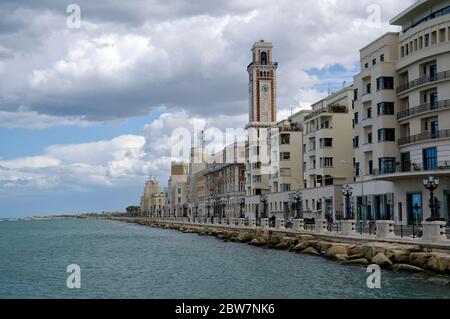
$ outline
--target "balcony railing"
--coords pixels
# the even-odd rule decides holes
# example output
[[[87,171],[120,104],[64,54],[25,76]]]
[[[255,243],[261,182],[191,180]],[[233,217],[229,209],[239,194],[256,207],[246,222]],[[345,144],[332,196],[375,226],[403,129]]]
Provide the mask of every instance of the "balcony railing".
[[[427,75],[419,78],[400,86],[396,89],[397,94],[399,94],[410,89],[426,84],[438,81],[450,79],[450,71],[443,71],[445,72],[440,72],[434,75],[429,76]]]
[[[431,163],[425,166],[421,164],[413,163],[409,162],[397,163],[396,167],[394,168],[381,171],[378,169],[374,169],[371,175],[376,176],[392,174],[400,173],[429,172],[434,172],[439,171],[450,170],[450,161],[440,161],[442,162]]]
[[[315,117],[323,113],[347,113],[348,111],[347,107],[344,105],[334,104],[336,105],[330,105],[326,107],[319,109],[305,116],[304,121],[306,121]]]
[[[436,103],[429,103],[423,104],[419,106],[407,109],[397,113],[397,119],[401,120],[400,119],[418,114],[430,111],[434,111],[439,110],[446,109],[450,108],[450,100],[444,100]]]
[[[431,140],[445,138],[449,138],[450,136],[450,129],[446,129],[448,130],[443,130],[435,132],[426,132],[415,135],[404,137],[399,139],[398,141],[398,145],[400,146],[413,143]]]

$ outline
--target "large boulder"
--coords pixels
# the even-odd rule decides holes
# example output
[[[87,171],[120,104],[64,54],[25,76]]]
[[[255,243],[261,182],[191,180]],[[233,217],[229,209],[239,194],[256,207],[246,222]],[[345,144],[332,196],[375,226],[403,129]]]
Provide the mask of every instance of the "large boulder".
[[[408,263],[410,260],[410,252],[409,252],[406,250],[395,249],[393,250],[389,250],[387,253],[387,257],[395,263],[404,264]]]
[[[373,243],[364,244],[362,247],[363,251],[366,259],[370,260],[379,253],[386,254],[386,244],[377,242]]]
[[[432,255],[431,253],[419,252],[414,252],[410,254],[410,264],[421,268],[425,268],[428,262]]]
[[[335,257],[337,261],[339,261],[343,262],[347,261],[347,259],[348,255],[344,254],[336,254]]]
[[[343,264],[350,265],[368,265],[368,260],[364,258],[360,258],[358,259],[348,260],[344,262],[343,263]]]
[[[303,254],[307,254],[311,255],[320,256],[320,255],[315,248],[311,247],[309,247],[302,251]]]
[[[358,245],[353,245],[348,248],[348,254],[351,255],[364,255],[364,251],[362,246]]]
[[[294,237],[283,237],[281,240],[282,243],[286,243],[289,246],[294,246],[298,244],[299,240],[298,238]]]
[[[242,232],[244,233],[239,233],[238,237],[237,237],[240,242],[246,243],[252,241],[254,239],[254,235],[252,233],[246,232]]]
[[[248,244],[253,246],[260,247],[266,245],[266,242],[264,240],[255,238],[256,239],[251,240]]]
[[[309,247],[310,247],[310,243],[307,241],[303,241],[299,243],[291,249],[291,251],[300,252],[304,250]]]
[[[407,264],[397,264],[395,265],[394,266],[394,271],[414,272],[425,272],[424,268],[423,270],[422,268]]]
[[[443,272],[450,272],[450,255],[448,254],[436,254],[433,256],[437,259],[438,265],[438,271]]]
[[[372,263],[376,264],[383,268],[390,267],[393,265],[389,258],[385,257],[387,256],[380,252],[379,252],[371,259]]]
[[[325,255],[330,258],[337,258],[336,255],[347,255],[348,257],[348,246],[339,244],[332,244],[326,251]]]

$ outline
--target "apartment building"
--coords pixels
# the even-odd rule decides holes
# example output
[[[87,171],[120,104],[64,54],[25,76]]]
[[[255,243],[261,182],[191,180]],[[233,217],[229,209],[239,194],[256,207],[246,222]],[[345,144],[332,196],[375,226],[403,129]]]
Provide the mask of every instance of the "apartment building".
[[[204,200],[203,205],[206,209],[203,216],[221,218],[240,218],[240,202],[245,196],[245,143],[235,142],[207,159],[207,168],[200,173],[204,176],[205,187]]]
[[[141,215],[144,216],[149,216],[152,208],[154,204],[153,199],[153,194],[159,194],[161,190],[160,189],[160,185],[159,181],[150,179],[145,184],[143,197],[142,195],[141,200]]]
[[[440,178],[440,184],[435,193],[439,215],[449,220],[450,200],[450,22],[450,1],[420,0],[392,19],[390,24],[402,27],[401,33],[388,33],[361,50],[361,73],[355,76],[355,163],[356,180],[353,207],[359,219],[389,219],[401,224],[420,224],[430,216],[429,193],[424,187],[422,179],[430,175]],[[368,109],[372,118],[367,118]]]
[[[304,118],[311,112],[308,110],[303,110],[284,120],[279,122],[276,129],[271,131],[271,142],[270,146],[271,154],[271,159],[270,193],[267,197],[266,216],[286,219],[297,214],[297,203],[293,198],[293,192],[303,188],[303,124]]]
[[[347,86],[341,90],[312,105],[312,111],[303,118],[303,171],[302,209],[304,218],[324,219],[331,216],[335,219],[341,217],[343,208],[342,197],[342,185],[352,181],[353,173],[352,165],[353,157],[352,141],[353,133],[352,123],[353,113],[352,107],[353,93],[353,86]]]
[[[160,193],[156,193],[152,194],[152,197],[150,209],[150,216],[158,217],[162,217],[165,209],[165,193],[163,192],[158,192]]]
[[[171,175],[168,182],[168,196],[167,205],[168,203],[169,216],[184,217],[188,217],[188,190],[189,192],[188,183],[188,164],[184,162],[171,162]]]

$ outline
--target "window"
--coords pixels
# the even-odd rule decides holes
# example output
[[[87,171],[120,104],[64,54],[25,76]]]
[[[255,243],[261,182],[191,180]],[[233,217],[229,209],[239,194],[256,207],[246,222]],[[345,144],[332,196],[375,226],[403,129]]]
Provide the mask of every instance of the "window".
[[[379,158],[379,169],[380,173],[394,173],[395,171],[395,164],[396,160],[395,158],[387,157],[385,158]]]
[[[354,92],[354,99],[353,97],[354,101],[356,101],[358,100],[358,89],[355,89]]]
[[[372,144],[373,143],[372,138],[372,132],[370,132],[370,134],[369,132],[367,136],[368,144]]]
[[[371,83],[368,83],[366,86],[366,94],[370,94],[371,92]]]
[[[378,115],[394,115],[394,103],[390,102],[382,102],[377,104],[378,110]]]
[[[368,164],[369,174],[369,175],[373,175],[373,160],[369,160]]]
[[[254,183],[258,183],[261,182],[261,176],[259,175],[254,175],[253,177],[253,181]]]
[[[393,141],[395,141],[395,129],[387,128],[386,129],[382,129],[378,130],[378,142]]]
[[[262,52],[261,55],[261,64],[266,65],[267,65],[267,54],[266,52]]]
[[[359,114],[360,113],[356,112],[354,114],[354,124],[358,124],[359,122]]]
[[[290,160],[290,152],[281,152],[280,155],[280,160],[285,161]]]
[[[355,170],[355,175],[356,177],[360,177],[360,163],[358,162],[356,162],[354,166]]]
[[[370,106],[367,110],[367,117],[368,119],[372,118],[372,112],[371,114],[372,109]]]
[[[281,184],[281,190],[282,192],[286,192],[291,190],[291,184]],[[281,209],[281,204],[280,207]]]
[[[385,61],[385,56],[383,53],[380,57],[380,61],[383,62]]]
[[[353,146],[354,148],[358,148],[359,146],[359,136],[356,136],[353,140]]]
[[[377,79],[377,91],[384,90],[390,90],[394,89],[394,81],[393,77],[381,77]]]
[[[286,144],[290,144],[290,134],[281,134],[281,144],[286,145]]]
[[[437,166],[437,151],[436,147],[432,147],[434,148],[429,148],[423,149],[423,164],[424,170],[435,170]]]
[[[376,59],[373,59],[372,61],[372,65],[376,65]]]
[[[333,167],[333,158],[329,157],[325,157],[320,159],[321,163],[321,167],[324,168],[329,167]]]
[[[365,63],[365,68],[367,69],[369,67],[369,63]]]
[[[324,138],[322,139],[321,140],[322,148],[328,147],[332,147],[333,145],[332,146],[333,142],[332,144],[333,139],[331,138]]]

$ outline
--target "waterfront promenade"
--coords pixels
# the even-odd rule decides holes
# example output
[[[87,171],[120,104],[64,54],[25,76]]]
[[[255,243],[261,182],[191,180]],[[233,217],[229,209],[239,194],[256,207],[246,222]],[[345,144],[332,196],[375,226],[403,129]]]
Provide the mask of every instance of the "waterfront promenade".
[[[363,265],[376,264],[383,268],[399,271],[405,271],[419,273],[434,273],[446,276],[446,280],[450,283],[449,277],[450,273],[450,240],[436,242],[428,241],[421,238],[400,238],[393,236],[386,238],[381,238],[376,234],[360,234],[354,233],[350,235],[319,228],[320,231],[308,229],[298,229],[299,221],[294,222],[294,228],[284,228],[278,219],[274,227],[270,227],[263,219],[262,224],[258,226],[252,221],[246,224],[244,218],[238,221],[230,219],[222,220],[221,224],[217,218],[209,221],[191,218],[152,218],[130,217],[111,217],[113,220],[181,231],[187,233],[194,233],[204,236],[214,236],[225,241],[246,243],[250,245],[265,248],[269,248],[325,257],[349,265]]]

